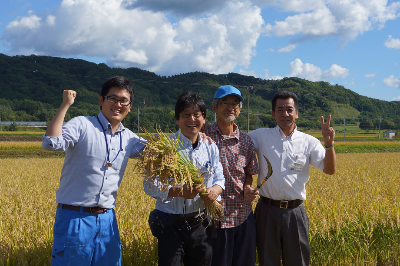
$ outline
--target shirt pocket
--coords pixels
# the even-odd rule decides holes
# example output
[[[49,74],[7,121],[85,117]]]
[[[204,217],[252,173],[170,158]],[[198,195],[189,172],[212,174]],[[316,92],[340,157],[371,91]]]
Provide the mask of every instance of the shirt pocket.
[[[291,174],[298,174],[302,173],[304,167],[307,161],[307,156],[303,154],[292,154],[288,156],[287,163],[287,168]]]

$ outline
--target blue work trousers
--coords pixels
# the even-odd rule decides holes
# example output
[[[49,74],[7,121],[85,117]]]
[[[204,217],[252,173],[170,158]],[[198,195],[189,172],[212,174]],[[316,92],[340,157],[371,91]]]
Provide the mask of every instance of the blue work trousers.
[[[92,214],[88,212],[83,212],[82,207],[80,211],[58,208],[57,209],[53,233],[54,238],[53,243],[51,265],[56,266],[63,265],[96,266],[117,266],[121,265],[122,254],[121,245],[117,223],[114,210],[110,208],[107,212],[100,214]]]

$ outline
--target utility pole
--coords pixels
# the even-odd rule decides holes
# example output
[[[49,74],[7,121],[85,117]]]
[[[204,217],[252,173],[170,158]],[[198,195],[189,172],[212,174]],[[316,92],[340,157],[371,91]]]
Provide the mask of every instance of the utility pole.
[[[254,88],[252,87],[254,86],[246,86],[247,90],[247,134],[249,131],[249,118],[250,114],[249,109],[249,97],[250,99],[249,90]]]
[[[140,118],[140,105],[143,103],[144,106],[145,104],[145,100],[142,102],[139,102],[138,107],[138,138],[139,136],[140,130],[140,126],[139,122]]]
[[[259,127],[259,116],[262,115],[257,112],[258,113],[254,115],[256,115],[256,129],[260,128]]]
[[[345,133],[346,129],[345,125],[346,127],[345,120],[345,111],[343,108],[343,112],[344,118],[343,117],[344,121],[344,142],[345,140]]]
[[[381,124],[382,118],[383,117],[379,116],[379,121],[380,119],[379,126],[379,137],[378,137],[380,140],[380,136]]]

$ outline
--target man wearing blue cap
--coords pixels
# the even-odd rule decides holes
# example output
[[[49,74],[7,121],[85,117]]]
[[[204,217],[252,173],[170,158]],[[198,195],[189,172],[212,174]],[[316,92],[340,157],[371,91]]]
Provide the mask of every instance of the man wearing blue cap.
[[[258,174],[258,166],[253,143],[247,134],[239,130],[234,121],[239,116],[242,105],[243,98],[240,91],[236,88],[229,85],[219,87],[215,94],[212,108],[217,116],[217,121],[206,129],[206,134],[216,142],[219,150],[220,161],[223,167],[223,171],[225,178],[225,189],[222,193],[222,204],[225,209],[225,214],[221,221],[216,222],[217,237],[212,239],[213,254],[212,261],[212,266],[219,266],[242,265],[244,266],[255,265],[256,240],[255,221],[253,214],[251,202],[255,200],[258,194],[251,189],[253,179],[252,175]]]

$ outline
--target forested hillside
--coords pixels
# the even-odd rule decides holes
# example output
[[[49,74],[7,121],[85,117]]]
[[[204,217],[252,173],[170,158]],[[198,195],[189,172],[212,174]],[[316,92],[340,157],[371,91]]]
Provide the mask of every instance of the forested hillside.
[[[319,116],[332,114],[336,124],[342,124],[345,116],[347,124],[360,124],[360,128],[369,129],[377,128],[381,119],[381,129],[400,129],[400,106],[399,102],[390,102],[369,98],[358,94],[338,85],[332,85],[326,82],[313,82],[298,78],[285,78],[281,80],[267,80],[231,73],[223,75],[216,75],[198,72],[182,74],[169,77],[159,76],[151,72],[135,68],[122,69],[118,68],[110,68],[104,64],[97,64],[77,59],[71,59],[43,56],[16,56],[10,57],[0,53],[0,109],[2,121],[50,121],[62,101],[62,91],[66,89],[72,89],[77,91],[77,98],[75,103],[70,109],[67,115],[66,120],[79,115],[96,115],[99,111],[98,102],[99,92],[104,81],[109,77],[117,75],[126,76],[134,85],[136,91],[131,113],[125,118],[124,125],[137,132],[138,108],[140,106],[140,126],[152,131],[157,127],[163,130],[175,130],[174,107],[175,101],[178,95],[185,90],[191,90],[200,94],[208,106],[207,121],[210,123],[214,121],[214,115],[211,109],[211,104],[214,93],[219,86],[230,84],[240,89],[245,99],[242,110],[237,122],[241,129],[247,129],[247,100],[249,92],[249,118],[250,130],[259,127],[274,127],[275,123],[270,116],[272,96],[279,90],[289,90],[295,92],[299,98],[300,119],[297,124],[301,127],[310,128],[317,128],[319,124]]]

